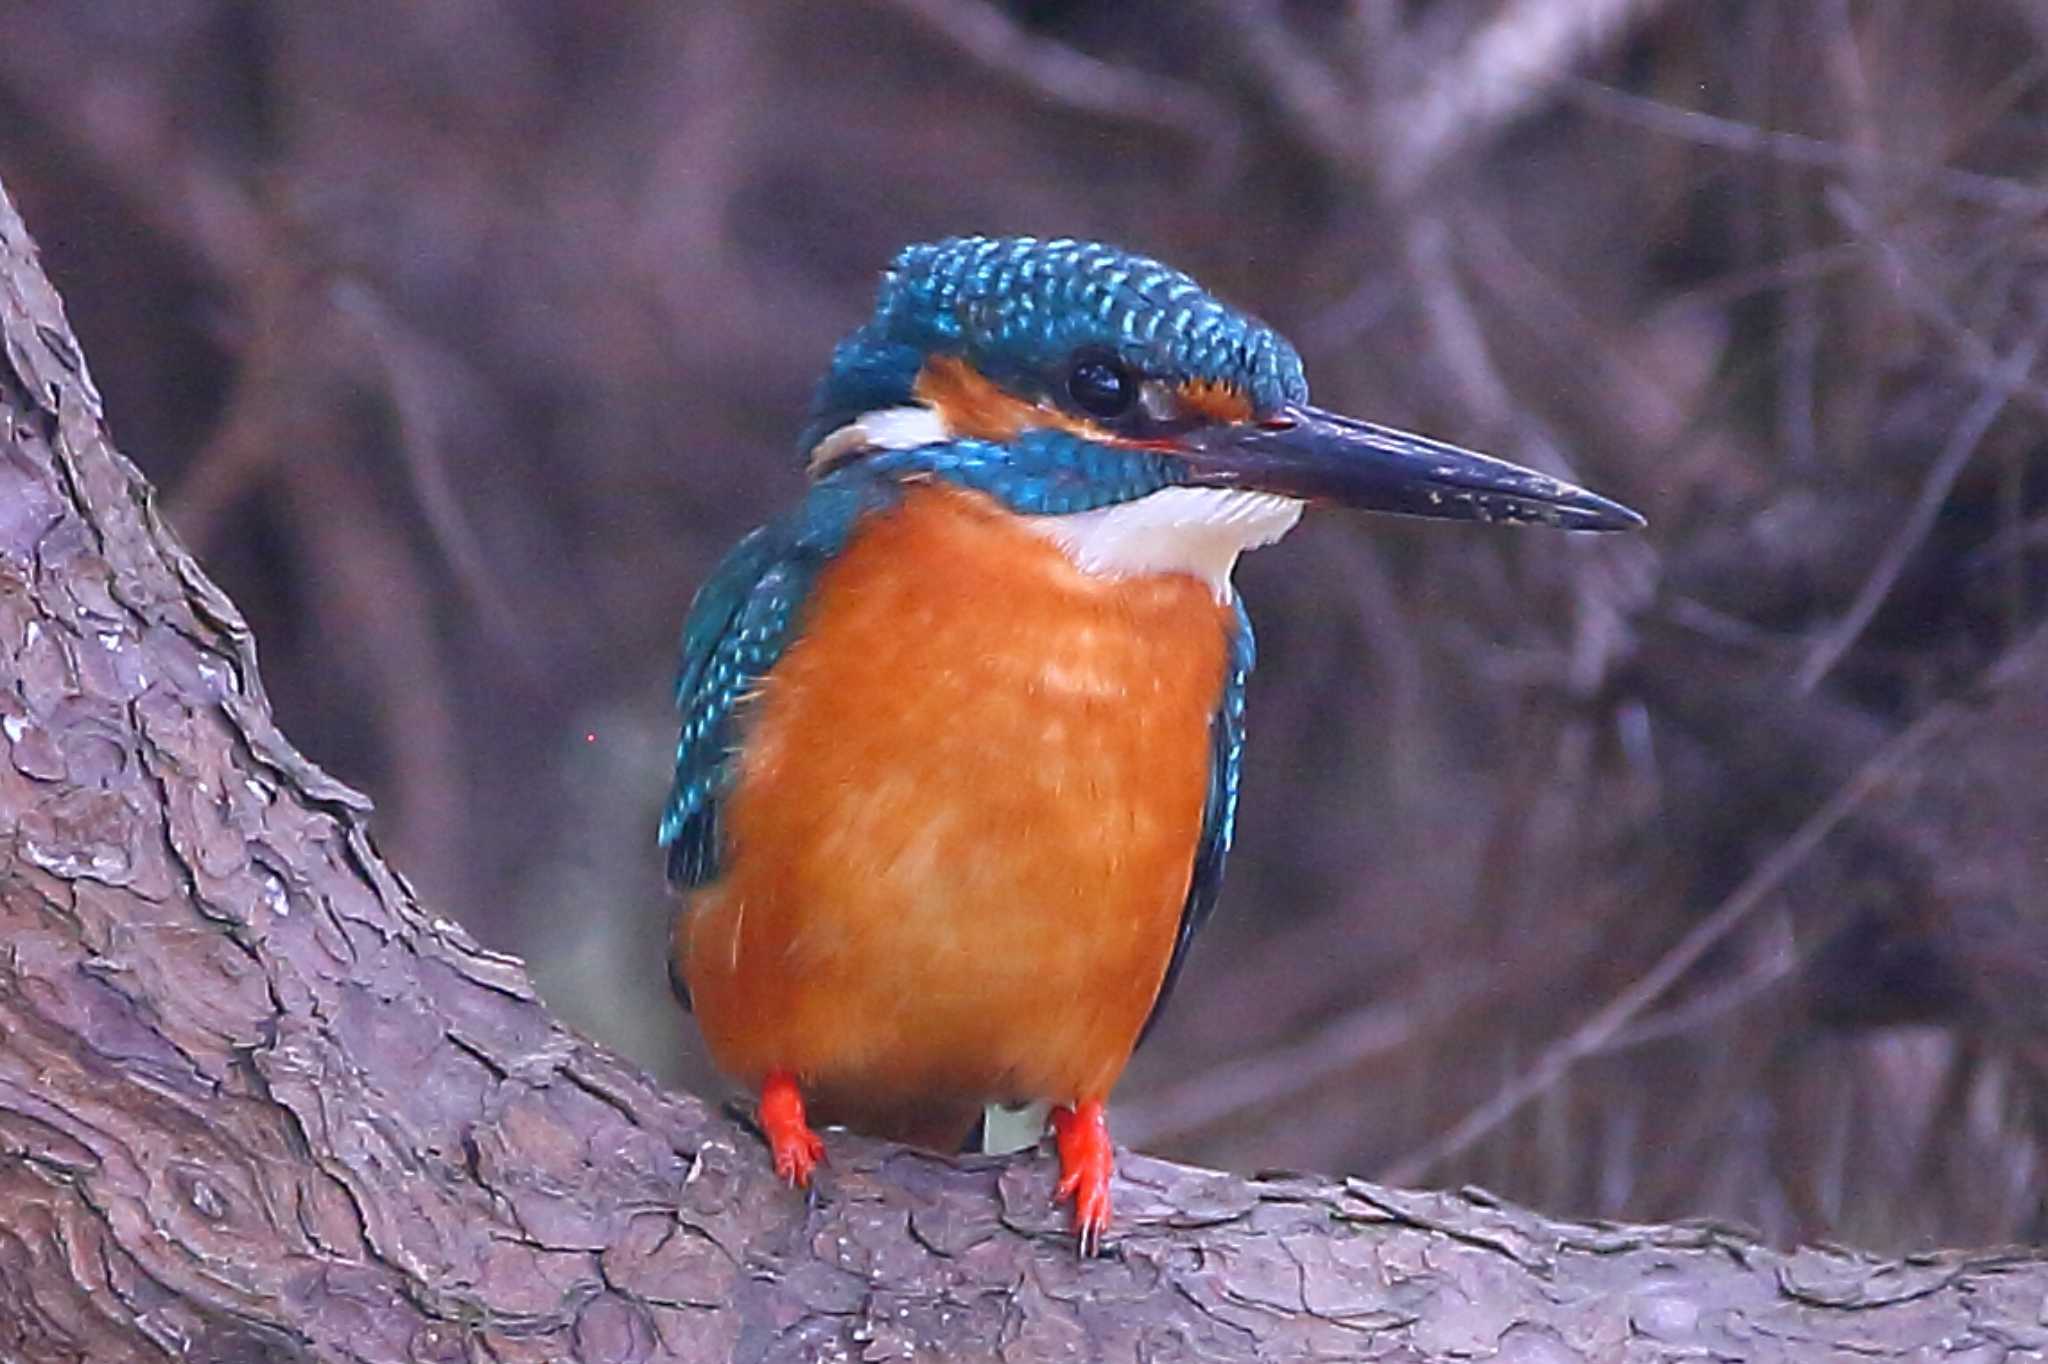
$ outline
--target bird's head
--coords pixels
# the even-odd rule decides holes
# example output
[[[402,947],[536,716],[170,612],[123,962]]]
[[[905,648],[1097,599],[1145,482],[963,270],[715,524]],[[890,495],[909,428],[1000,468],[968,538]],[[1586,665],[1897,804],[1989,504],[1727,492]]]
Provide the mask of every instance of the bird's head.
[[[1085,526],[1077,516],[1144,501],[1148,508],[1124,514],[1116,533],[1128,539],[1129,525],[1236,541],[1229,554],[1284,534],[1306,499],[1419,516],[1603,530],[1640,526],[1641,517],[1614,502],[1530,469],[1312,407],[1299,355],[1278,332],[1217,300],[1181,271],[1108,245],[1064,239],[966,237],[907,247],[882,280],[873,317],[837,348],[802,443],[814,478],[866,459],[955,480],[993,496],[1014,511]]]

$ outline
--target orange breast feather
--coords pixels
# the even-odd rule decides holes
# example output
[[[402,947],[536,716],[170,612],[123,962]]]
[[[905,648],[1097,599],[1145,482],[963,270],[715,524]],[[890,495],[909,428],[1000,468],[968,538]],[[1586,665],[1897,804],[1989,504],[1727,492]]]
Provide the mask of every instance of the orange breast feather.
[[[750,1086],[774,1068],[794,1070],[823,1119],[935,1143],[957,1140],[984,1100],[1103,1098],[1122,1070],[1162,980],[1187,892],[1209,776],[1209,726],[1222,689],[1229,615],[1201,581],[1175,574],[1114,581],[1081,573],[1053,544],[980,495],[927,485],[866,525],[813,588],[802,634],[764,682],[747,718],[739,782],[727,805],[725,875],[691,895],[674,946],[715,1060]]]

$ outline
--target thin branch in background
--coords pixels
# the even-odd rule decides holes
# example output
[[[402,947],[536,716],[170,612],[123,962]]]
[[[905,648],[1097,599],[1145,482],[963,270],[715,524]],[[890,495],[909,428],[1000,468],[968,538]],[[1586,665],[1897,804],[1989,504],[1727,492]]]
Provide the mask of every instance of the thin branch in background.
[[[26,105],[54,141],[88,162],[107,186],[132,205],[151,227],[228,285],[244,288],[277,252],[275,213],[220,158],[193,136],[188,121],[172,114],[173,88],[134,79],[80,24],[24,22],[11,24],[0,49],[0,76],[9,97]],[[58,70],[68,74],[63,82],[49,79]]]
[[[1863,241],[1838,242],[1753,266],[1743,266],[1653,303],[1653,319],[1676,313],[1721,312],[1752,297],[1806,283],[1821,283],[1847,274],[1866,260],[1869,249]]]
[[[353,322],[367,339],[397,420],[397,444],[415,500],[458,586],[485,621],[498,642],[525,656],[526,632],[487,561],[468,514],[450,479],[435,394],[454,386],[451,370],[474,382],[461,362],[424,338],[365,284],[344,279],[329,287],[326,300],[332,312]]]
[[[1994,85],[1970,108],[1940,129],[1947,159],[1959,157],[1981,136],[2002,126],[2005,119],[2032,94],[2048,74],[2048,56],[2036,53],[2016,66]]]
[[[1843,618],[1816,640],[1794,677],[1799,693],[1808,694],[1821,682],[1862,633],[1895,584],[1909,557],[1922,544],[1959,476],[2025,376],[2031,371],[2045,328],[2037,327],[2035,333],[2019,344],[1995,372],[1985,390],[1957,424],[1939,456],[1928,469],[1911,510],[1878,559]]]
[[[1426,987],[1385,1003],[1341,1013],[1302,1039],[1217,1066],[1132,1101],[1119,1103],[1115,1113],[1120,1135],[1134,1144],[1156,1144],[1180,1139],[1243,1115],[1270,1108],[1324,1085],[1372,1060],[1395,1054],[1438,1023],[1488,991],[1482,974],[1469,970],[1431,970]]]
[[[228,393],[213,428],[163,502],[167,517],[189,544],[203,556],[213,546],[228,510],[266,481],[284,461],[288,447],[278,436],[281,409],[289,405],[296,349],[301,339],[295,297],[300,284],[297,272],[276,257],[253,273],[242,303],[246,318],[246,336]]]
[[[1985,385],[1996,384],[2003,359],[1991,342],[1959,316],[1951,302],[1922,275],[1891,235],[1880,227],[1872,211],[1844,188],[1836,185],[1828,190],[1824,200],[1840,221],[1880,255],[1888,273],[1893,294],[1917,317],[1928,324],[1958,353],[1961,371]],[[2024,376],[2010,388],[2010,396],[2040,417],[2048,417],[2048,388]]]
[[[305,547],[306,579],[313,599],[309,615],[357,644],[349,651],[362,691],[375,700],[365,708],[393,774],[384,803],[391,843],[406,850],[410,876],[429,891],[458,881],[462,846],[461,768],[447,647],[433,620],[434,597],[417,554],[402,532],[377,510],[374,481],[363,468],[338,460],[302,459],[279,484],[291,534]]]
[[[891,7],[915,20],[991,72],[1053,104],[1092,115],[1144,124],[1203,144],[1220,179],[1241,153],[1242,134],[1234,111],[1192,84],[1106,62],[1029,30],[984,0],[885,0]]]
[[[1766,129],[1699,110],[1680,108],[1579,77],[1565,77],[1560,84],[1570,99],[1581,107],[1653,131],[1698,144],[1845,174],[1888,174],[1924,182],[1932,190],[1950,199],[2013,214],[2034,215],[2048,212],[2048,191],[2019,181],[1885,155],[1802,134]]]
[[[1257,80],[1260,93],[1292,130],[1297,139],[1347,178],[1371,181],[1374,142],[1370,131],[1374,124],[1362,100],[1328,61],[1296,35],[1272,0],[1210,0],[1205,11],[1234,41],[1229,53]]]
[[[1412,190],[1447,160],[1524,116],[1550,98],[1564,80],[1581,65],[1613,49],[1663,8],[1666,0],[1519,0],[1503,7],[1494,18],[1469,39],[1452,60],[1435,64],[1419,93],[1388,108],[1380,124],[1393,134],[1386,148],[1386,180],[1398,192]]]
[[[1494,361],[1486,340],[1486,330],[1456,272],[1452,254],[1453,240],[1447,222],[1439,215],[1425,212],[1414,215],[1405,238],[1405,262],[1417,288],[1431,350],[1458,386],[1458,401],[1496,429],[1505,429],[1522,415]],[[1545,469],[1557,477],[1575,477],[1567,467]]]
[[[1469,264],[1477,280],[1531,336],[1560,339],[1563,363],[1578,369],[1592,368],[1597,387],[1616,408],[1618,425],[1661,446],[1696,419],[1701,403],[1698,391],[1680,394],[1651,355],[1627,343],[1640,341],[1636,333],[1617,333],[1599,326],[1570,289],[1550,276],[1500,222],[1475,219],[1455,225],[1461,260]]]
[[[2027,477],[2027,452],[2015,445],[2008,452],[1999,471],[1998,488],[1999,534],[1993,539],[2001,543],[2022,542],[2027,530],[2025,522],[2025,485]],[[2002,556],[1999,566],[2000,597],[2004,620],[2005,639],[2017,638],[2024,627],[2027,595],[2026,564],[2019,554]]]
[[[1445,369],[1459,381],[1458,401],[1492,427],[1519,433],[1529,447],[1518,452],[1538,467],[1561,478],[1578,479],[1580,475],[1545,422],[1520,401],[1494,359],[1490,332],[1459,273],[1458,266],[1469,258],[1481,262],[1481,275],[1488,250],[1498,245],[1499,233],[1493,233],[1478,252],[1441,215],[1417,214],[1406,237],[1405,263],[1416,287],[1432,348]],[[1511,301],[1528,305],[1523,313],[1532,332],[1556,332],[1555,317],[1540,317],[1527,295]],[[1661,413],[1676,413],[1668,395],[1659,393]],[[1654,382],[1643,377],[1644,390],[1655,391]]]
[[[749,315],[760,306],[751,291],[734,287],[736,246],[730,228],[732,206],[760,152],[753,115],[761,78],[758,36],[747,12],[735,7],[713,7],[688,29],[688,42],[678,41],[673,64],[675,78],[664,86],[648,111],[663,132],[653,148],[648,173],[635,198],[623,238],[651,297],[665,304],[665,328],[675,340],[691,334],[690,320],[713,307],[727,319],[724,338],[744,337],[750,346],[785,333],[765,316]]]
[[[1493,359],[1485,328],[1459,274],[1452,254],[1457,242],[1443,218],[1427,213],[1413,217],[1406,240],[1406,260],[1421,299],[1428,337],[1446,369],[1460,381],[1464,403],[1497,428],[1512,430],[1521,438],[1514,456],[1530,465],[1571,481],[1580,478],[1561,444],[1540,417],[1520,402]],[[1627,616],[1653,593],[1659,570],[1655,552],[1642,542],[1570,545],[1574,611],[1568,682],[1572,695],[1593,695],[1629,646]]]
[[[1388,73],[1388,57],[1402,52],[1402,7],[1379,0],[1350,0],[1338,22],[1334,49],[1341,64],[1355,80],[1365,84]]]
[[[1660,614],[1662,618],[1726,649],[1772,657],[1787,657],[1797,647],[1794,639],[1759,626],[1741,617],[1686,595],[1672,594],[1661,603]]]
[[[1760,955],[1761,960],[1734,980],[1679,1002],[1658,1013],[1647,1015],[1614,1035],[1606,1050],[1612,1053],[1658,1043],[1701,1030],[1708,1025],[1743,1008],[1795,974],[1809,962],[1822,936],[1809,931],[1802,942],[1786,925],[1786,931]]]
[[[1775,422],[1779,445],[1793,470],[1809,473],[1818,465],[1818,360],[1822,328],[1818,291],[1809,283],[1796,283],[1785,289],[1782,296],[1782,326],[1776,347]],[[1789,256],[1800,256],[1813,249],[1812,226],[1808,218],[1808,196],[1801,194],[1797,181],[1802,177],[1796,168],[1781,162],[1774,164],[1771,189],[1778,199],[1773,218],[1782,225]]]
[[[1736,889],[1645,972],[1608,1002],[1435,1140],[1389,1165],[1379,1177],[1396,1184],[1413,1184],[1441,1163],[1466,1153],[1530,1103],[1556,1086],[1579,1062],[1610,1050],[1618,1037],[1710,951],[1750,918],[1843,821],[1884,788],[1908,776],[1924,751],[1962,719],[1972,707],[2024,677],[2037,676],[2048,663],[2048,626],[2038,628],[1986,670],[1968,697],[1939,704],[1881,747],[1811,816],[1752,871]]]
[[[1428,672],[1416,620],[1386,566],[1384,553],[1367,534],[1347,529],[1347,533],[1324,537],[1338,579],[1347,587],[1346,602],[1355,612],[1360,636],[1371,641],[1370,672],[1376,713],[1382,717],[1388,779],[1395,789],[1420,789],[1430,760],[1432,725],[1426,711],[1431,695]],[[1413,816],[1398,809],[1386,815],[1390,828],[1413,830]]]
[[[1402,288],[1400,280],[1390,271],[1370,271],[1347,293],[1312,315],[1300,332],[1305,353],[1336,350],[1374,331],[1388,319],[1401,302]]]
[[[1210,11],[1238,40],[1241,56],[1260,79],[1262,91],[1307,144],[1338,168],[1373,180],[1403,199],[1443,162],[1502,130],[1546,98],[1576,65],[1611,47],[1663,6],[1665,0],[1516,0],[1485,26],[1451,61],[1433,63],[1418,94],[1369,106],[1364,89],[1351,87],[1322,53],[1298,39],[1274,4],[1212,3]],[[1383,58],[1380,70],[1401,74],[1409,67],[1398,48]]]
[[[1990,564],[2006,564],[2020,559],[2034,550],[2048,546],[2048,517],[2037,517],[2002,529],[1998,535],[1972,552],[1964,562],[1970,570],[1980,570]],[[2019,493],[2006,491],[2023,483],[2026,470],[2024,448],[2016,446],[2008,463],[2009,474],[2002,480],[2001,498],[2014,497]],[[2024,567],[2022,563],[2020,589],[2024,590]],[[2007,518],[2002,510],[2001,525]]]

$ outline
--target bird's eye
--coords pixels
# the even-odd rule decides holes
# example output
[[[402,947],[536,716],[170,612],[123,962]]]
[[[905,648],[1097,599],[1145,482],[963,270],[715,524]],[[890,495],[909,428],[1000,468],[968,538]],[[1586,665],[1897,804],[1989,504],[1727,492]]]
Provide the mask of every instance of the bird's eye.
[[[1091,355],[1076,359],[1069,372],[1067,382],[1068,395],[1078,408],[1096,418],[1114,419],[1128,412],[1139,397],[1139,384],[1130,370],[1114,357]]]

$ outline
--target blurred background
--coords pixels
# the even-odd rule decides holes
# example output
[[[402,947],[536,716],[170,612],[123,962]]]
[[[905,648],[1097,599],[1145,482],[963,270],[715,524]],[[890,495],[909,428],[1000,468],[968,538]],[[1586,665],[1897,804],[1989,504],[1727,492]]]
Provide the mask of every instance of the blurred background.
[[[1238,573],[1262,634],[1240,836],[1221,911],[1113,1109],[1119,1137],[1148,1151],[1241,1169],[1312,1168],[1491,1190],[1563,1215],[1739,1220],[1778,1240],[1830,1238],[1881,1248],[2048,1239],[2048,643],[2047,371],[2048,7],[2037,0],[1245,0],[919,0],[757,5],[451,0],[282,5],[246,0],[0,4],[0,167],[68,300],[122,444],[155,482],[170,521],[250,616],[284,727],[316,760],[377,798],[377,837],[433,905],[529,963],[559,1012],[678,1084],[719,1089],[663,978],[666,901],[652,831],[671,756],[674,645],[693,587],[739,534],[799,494],[795,433],[832,342],[865,316],[878,269],[903,242],[970,230],[1099,236],[1170,260],[1297,340],[1322,403],[1566,473],[1647,513],[1648,534],[1597,539],[1323,514]]]

